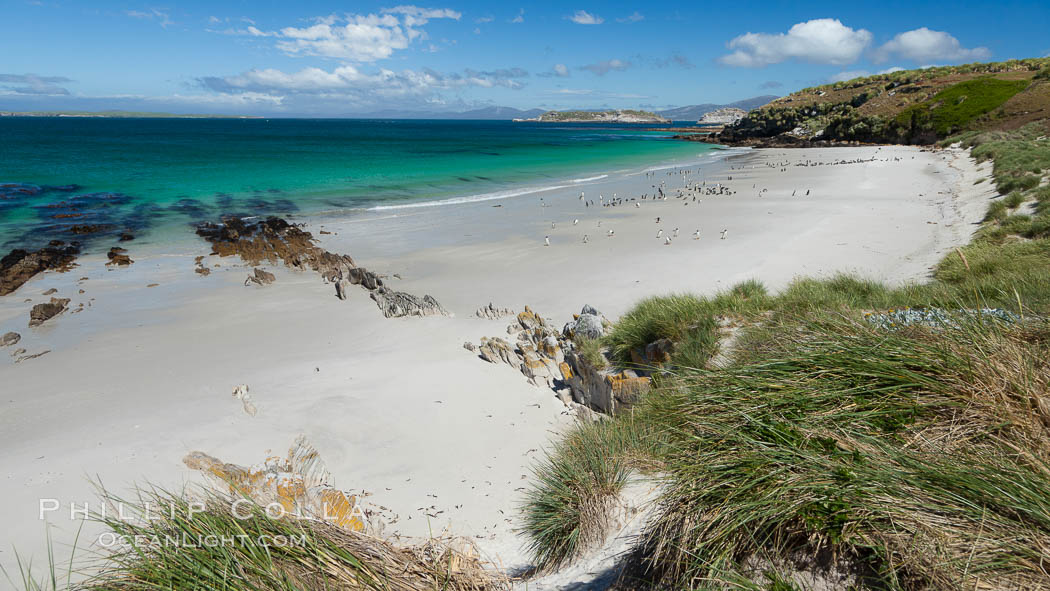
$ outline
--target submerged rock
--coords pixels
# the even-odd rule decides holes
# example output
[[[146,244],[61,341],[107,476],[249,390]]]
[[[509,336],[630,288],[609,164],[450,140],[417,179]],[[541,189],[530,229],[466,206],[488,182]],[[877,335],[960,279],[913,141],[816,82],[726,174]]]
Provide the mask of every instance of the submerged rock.
[[[126,254],[127,250],[119,247],[113,247],[107,254],[108,259],[107,266],[115,265],[122,266],[127,266],[135,262]]]
[[[35,327],[60,314],[65,311],[70,301],[70,298],[56,298],[52,297],[50,302],[38,304],[33,307],[30,312],[30,316],[29,327]]]

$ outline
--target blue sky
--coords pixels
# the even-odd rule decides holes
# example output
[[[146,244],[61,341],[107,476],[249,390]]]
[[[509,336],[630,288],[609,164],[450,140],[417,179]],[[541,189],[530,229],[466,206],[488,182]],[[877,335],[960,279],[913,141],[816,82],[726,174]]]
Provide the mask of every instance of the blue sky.
[[[58,0],[0,0],[0,110],[63,109],[120,109],[181,112],[337,116],[383,110],[457,111],[493,105],[527,108],[663,108],[701,103],[723,103],[763,94],[782,94],[834,79],[901,68],[1042,56],[1050,54],[1050,2],[1026,2],[921,4],[914,2],[742,2],[662,4],[648,1],[504,4],[453,1],[414,5],[385,2],[247,2],[81,2]]]

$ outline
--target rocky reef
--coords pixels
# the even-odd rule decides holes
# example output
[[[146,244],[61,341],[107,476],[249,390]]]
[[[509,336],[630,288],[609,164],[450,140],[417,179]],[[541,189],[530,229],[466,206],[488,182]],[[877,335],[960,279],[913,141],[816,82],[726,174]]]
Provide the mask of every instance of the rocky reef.
[[[422,297],[386,288],[380,275],[357,265],[349,255],[329,252],[316,245],[311,233],[280,218],[272,217],[256,222],[248,222],[241,218],[231,217],[220,223],[203,223],[197,226],[196,233],[212,245],[212,254],[222,257],[238,256],[249,265],[254,266],[267,262],[274,265],[282,263],[292,269],[316,271],[327,283],[334,284],[336,298],[348,299],[350,285],[359,285],[366,289],[386,317],[445,315],[449,313],[429,294]],[[273,274],[256,269],[246,282],[264,285],[273,281]],[[198,263],[198,273],[204,274],[201,269],[207,270]]]
[[[0,260],[0,297],[12,293],[37,274],[47,270],[65,271],[71,269],[79,252],[79,243],[67,244],[61,241],[52,241],[48,246],[32,252],[21,249],[14,249]]]

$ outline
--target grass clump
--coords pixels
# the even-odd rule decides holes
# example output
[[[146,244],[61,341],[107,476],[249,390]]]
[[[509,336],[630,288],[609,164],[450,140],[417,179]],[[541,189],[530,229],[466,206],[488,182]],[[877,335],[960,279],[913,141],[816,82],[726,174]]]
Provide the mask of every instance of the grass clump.
[[[604,355],[603,346],[601,339],[593,339],[582,337],[578,337],[573,341],[581,356],[593,367],[597,369],[601,369],[607,366],[607,360]]]
[[[540,570],[551,571],[572,560],[585,550],[603,540],[609,527],[609,510],[628,480],[632,466],[651,465],[652,454],[647,451],[654,441],[643,425],[637,424],[628,416],[613,422],[580,424],[562,438],[534,469],[533,481],[526,495],[523,524],[535,562]]]
[[[1048,128],[1045,121],[1030,123],[1020,129],[1009,132],[969,132],[944,141],[953,143],[958,142],[965,147],[972,147],[972,155],[980,161],[993,160],[993,174],[997,187],[1002,194],[1017,190],[1029,190],[1038,186],[1045,171],[1050,169],[1050,141],[1036,139],[1048,135]]]
[[[951,140],[973,148],[974,156],[994,159],[993,177],[1005,197],[992,202],[984,224],[971,243],[948,254],[935,268],[930,283],[891,287],[844,274],[824,279],[797,279],[774,296],[757,281],[747,281],[710,298],[678,295],[645,300],[625,316],[608,337],[619,362],[630,359],[630,352],[663,337],[675,342],[672,366],[654,381],[654,390],[632,409],[573,436],[577,445],[606,446],[599,450],[555,450],[545,468],[582,465],[572,456],[600,456],[605,464],[640,467],[665,482],[656,517],[628,561],[631,588],[720,589],[804,588],[830,569],[842,575],[839,588],[920,591],[931,589],[1050,589],[1050,324],[1050,187],[1040,185],[1050,165],[1049,129],[1041,122],[1010,132],[969,133]],[[939,307],[951,326],[873,325],[862,319],[868,311]],[[564,564],[577,550],[559,546],[533,521],[524,529],[541,564]],[[717,317],[743,326],[729,355],[714,368],[706,362],[718,344]],[[559,490],[571,491],[605,472],[589,468],[564,470]],[[579,511],[561,511],[561,532],[588,531]],[[1003,308],[1013,314],[951,313],[959,309]],[[555,497],[549,481],[529,501]],[[568,493],[555,506],[580,506]],[[1021,319],[1010,326],[994,317]],[[1031,212],[1018,210],[1026,202],[1035,202]]]
[[[601,538],[607,512],[632,467],[660,474],[664,484],[656,515],[629,560],[632,586],[658,588],[763,588],[777,580],[788,586],[794,574],[820,572],[833,561],[857,589],[1035,589],[1050,579],[1045,553],[1050,542],[1050,404],[1050,327],[1044,324],[1009,326],[973,317],[952,328],[906,328],[886,332],[845,316],[821,314],[795,318],[762,327],[761,348],[720,369],[686,369],[664,380],[633,412],[577,428],[547,457],[530,492],[525,530],[541,566],[555,569]]]
[[[646,419],[666,430],[667,438],[660,450],[663,471],[669,475],[658,518],[635,553],[640,575],[660,588],[721,588],[741,579],[760,581],[755,563],[789,564],[800,554],[813,557],[828,553],[849,559],[858,588],[970,589],[979,583],[1000,589],[1039,588],[1050,576],[1044,553],[1050,540],[1050,443],[1050,409],[1047,405],[1046,326],[1034,330],[975,324],[948,331],[917,329],[888,333],[845,319],[815,322],[804,322],[777,334],[762,361],[690,374],[646,400]]]
[[[1013,191],[1003,199],[1003,202],[1007,208],[1014,209],[1020,206],[1025,200],[1025,195],[1020,191]]]
[[[49,583],[33,583],[29,574],[24,574],[24,588],[76,591],[155,591],[160,589],[214,591],[255,591],[280,590],[413,591],[421,589],[475,591],[506,588],[505,581],[486,570],[470,548],[465,552],[435,541],[416,548],[399,547],[366,534],[344,530],[326,522],[296,518],[290,515],[277,518],[267,515],[265,508],[212,492],[203,492],[192,500],[166,491],[140,491],[137,499],[127,500],[103,492],[105,505],[123,508],[93,517],[110,531],[98,537],[104,547],[92,575],[82,582],[60,585],[53,576]]]
[[[610,347],[613,358],[624,365],[632,363],[631,351],[644,351],[646,345],[661,339],[668,339],[674,342],[682,342],[689,334],[708,333],[713,334],[716,329],[716,325],[710,304],[706,299],[690,295],[676,294],[665,296],[651,297],[643,300],[617,322],[609,335],[605,336],[605,341]],[[699,340],[703,337],[692,337]]]

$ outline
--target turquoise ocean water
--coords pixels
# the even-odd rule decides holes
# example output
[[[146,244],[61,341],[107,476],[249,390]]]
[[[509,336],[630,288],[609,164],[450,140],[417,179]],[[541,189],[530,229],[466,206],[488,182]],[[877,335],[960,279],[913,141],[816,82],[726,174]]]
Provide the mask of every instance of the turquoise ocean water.
[[[284,215],[342,213],[416,202],[483,198],[509,194],[522,186],[540,187],[663,161],[694,160],[711,147],[672,139],[669,132],[647,131],[642,126],[564,125],[486,121],[30,118],[0,117],[0,248],[35,248],[55,239],[111,244],[114,236],[124,231],[149,235],[228,215]]]

